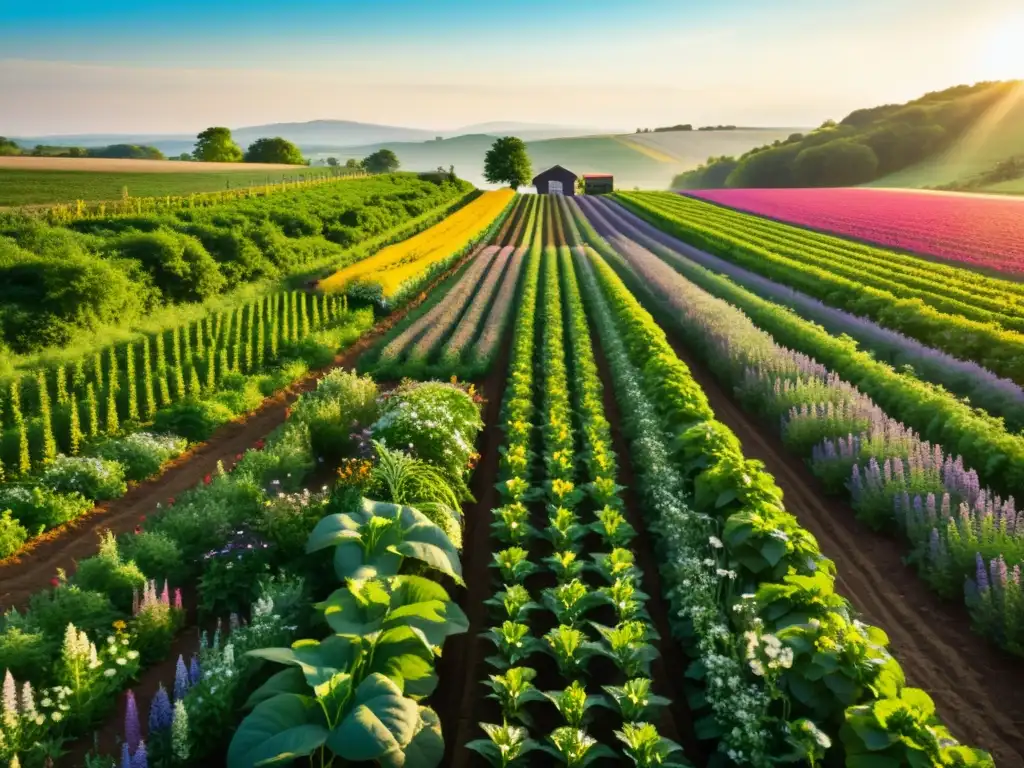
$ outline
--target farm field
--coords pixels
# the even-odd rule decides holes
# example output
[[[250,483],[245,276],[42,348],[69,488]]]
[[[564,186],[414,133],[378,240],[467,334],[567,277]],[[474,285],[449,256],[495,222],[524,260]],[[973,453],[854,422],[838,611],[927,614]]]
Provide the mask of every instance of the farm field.
[[[795,764],[1012,766],[1024,760],[1024,744],[1012,713],[1024,709],[1017,655],[1024,654],[1014,494],[1024,490],[1024,390],[985,368],[988,357],[930,350],[925,341],[815,299],[807,269],[839,250],[744,224],[763,220],[668,193],[628,193],[599,199],[426,189],[401,176],[385,178],[411,206],[384,225],[350,228],[343,258],[323,259],[301,291],[282,282],[235,305],[10,378],[3,401],[0,545],[0,601],[19,610],[0,619],[4,730],[0,762],[39,767],[60,748],[55,766],[214,765],[366,764],[466,768],[493,765],[768,765],[788,755]],[[1015,284],[865,248],[860,275],[952,315],[1017,320]],[[381,212],[338,199],[348,180],[242,201],[212,201],[197,212],[212,222],[236,212],[278,225],[288,242],[305,238],[309,220],[352,223],[340,209]],[[106,235],[122,218],[89,218],[19,233],[21,247]],[[806,247],[766,276],[741,255],[758,243]],[[239,256],[218,250],[220,269],[237,268]],[[913,359],[916,377],[885,364]],[[152,214],[162,222],[189,221],[172,210]]]
[[[27,157],[0,157],[0,207],[47,205],[85,201],[112,201],[121,199],[126,189],[131,197],[152,197],[181,196],[328,175],[326,169],[264,164],[220,163],[79,158]]]
[[[966,265],[1016,275],[1024,270],[1024,199],[949,193],[940,194],[905,190],[873,190],[848,188],[844,189],[770,190],[766,189],[705,190],[686,193],[694,197],[769,218]]]

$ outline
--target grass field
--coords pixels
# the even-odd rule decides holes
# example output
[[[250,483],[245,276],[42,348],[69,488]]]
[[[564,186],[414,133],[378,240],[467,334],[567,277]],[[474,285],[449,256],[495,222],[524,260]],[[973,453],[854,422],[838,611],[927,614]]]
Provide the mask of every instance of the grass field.
[[[0,157],[0,207],[120,199],[125,188],[132,197],[182,195],[297,179],[312,172],[322,174],[324,169],[278,165],[251,164],[191,163],[162,161],[67,158]]]

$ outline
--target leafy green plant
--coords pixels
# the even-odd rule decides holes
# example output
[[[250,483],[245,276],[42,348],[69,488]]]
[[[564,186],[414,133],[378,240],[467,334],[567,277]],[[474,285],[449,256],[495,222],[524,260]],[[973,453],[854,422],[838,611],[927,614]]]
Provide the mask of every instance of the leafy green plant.
[[[580,548],[580,542],[587,533],[587,528],[580,524],[576,515],[571,509],[563,506],[554,508],[549,518],[549,524],[543,535],[551,542],[555,549],[559,551],[570,550],[575,551]]]
[[[614,752],[606,746],[600,744],[583,730],[567,726],[556,729],[549,737],[550,744],[543,744],[540,748],[552,755],[568,768],[583,768],[596,760],[615,757]]]
[[[582,573],[586,566],[586,562],[578,559],[576,552],[571,551],[557,552],[551,556],[544,559],[554,573],[559,584],[564,584],[577,579]]]
[[[598,705],[603,697],[596,695],[588,696],[583,685],[577,680],[561,691],[552,691],[544,692],[543,696],[554,705],[561,715],[566,725],[578,729],[583,727],[588,718],[588,712],[593,706]]]
[[[357,638],[399,627],[412,627],[425,638],[438,654],[446,637],[467,631],[469,622],[461,608],[451,600],[445,589],[439,584],[424,577],[412,575],[400,575],[363,581],[351,580],[346,587],[337,590],[324,601],[316,605],[333,631],[342,637]]]
[[[590,530],[598,534],[605,543],[613,547],[625,547],[637,536],[636,531],[628,522],[619,510],[610,506],[605,506],[596,513],[597,521],[589,526]]]
[[[511,621],[505,621],[500,626],[489,629],[482,635],[495,645],[498,651],[498,655],[489,657],[485,660],[492,666],[501,670],[515,665],[531,656],[538,649],[538,640],[530,635],[530,630],[527,624]]]
[[[606,597],[600,592],[590,590],[579,578],[572,581],[542,590],[542,600],[545,607],[553,613],[559,624],[574,626],[579,623],[587,612],[606,601]]]
[[[502,579],[505,583],[520,584],[529,576],[538,570],[538,566],[529,560],[529,553],[521,547],[513,546],[494,553],[492,565],[498,568]]]
[[[602,686],[608,698],[603,700],[604,705],[619,712],[624,722],[634,722],[655,718],[651,717],[661,708],[670,704],[670,699],[651,693],[652,682],[650,678],[639,677],[629,680],[622,686]]]
[[[580,630],[571,626],[561,625],[547,632],[544,638],[544,648],[556,661],[563,676],[571,680],[575,679],[583,674],[590,659],[593,655],[600,652],[598,644],[588,640],[585,634]]]
[[[497,593],[494,597],[487,600],[485,604],[494,607],[500,607],[508,620],[515,622],[524,621],[530,612],[541,606],[533,601],[528,590],[521,585],[514,584],[507,586],[505,590]]]
[[[526,728],[506,724],[500,725],[479,723],[488,738],[471,741],[466,744],[466,748],[475,751],[486,759],[490,765],[496,768],[509,768],[525,764],[526,755],[539,748],[539,744],[529,738]]]
[[[504,674],[490,675],[488,681],[483,683],[493,691],[487,697],[498,701],[502,709],[503,718],[507,722],[516,720],[528,726],[532,725],[532,718],[523,709],[527,703],[544,700],[544,696],[531,682],[536,676],[536,671],[527,667],[510,667]]]
[[[363,499],[361,507],[348,513],[326,515],[314,528],[307,543],[307,553],[334,546],[333,563],[339,580],[360,579],[397,575],[406,558],[420,561],[463,584],[461,566],[457,550],[444,531],[422,513],[411,507]]]
[[[621,731],[615,731],[615,736],[624,746],[624,752],[637,768],[681,768],[686,764],[669,760],[670,755],[681,752],[682,748],[676,743],[660,735],[654,725],[642,722],[640,723],[625,723]]]
[[[491,525],[494,538],[503,543],[519,545],[525,543],[530,538],[536,535],[536,531],[529,523],[530,512],[522,502],[512,502],[495,510],[495,519]]]
[[[648,597],[645,593],[639,591],[630,577],[619,577],[608,587],[602,588],[601,592],[613,606],[619,622],[647,616],[644,605]]]
[[[643,621],[625,621],[611,628],[594,625],[601,635],[604,642],[599,651],[611,659],[620,670],[629,677],[644,675],[649,676],[651,662],[659,655],[656,649],[649,641],[656,633]]]
[[[641,574],[635,565],[635,556],[632,551],[624,548],[615,548],[609,553],[596,553],[592,555],[595,563],[595,568],[607,582],[611,583],[621,578],[628,578],[639,582]]]
[[[994,766],[992,759],[987,753],[957,744],[948,730],[937,718],[933,701],[923,690],[904,688],[898,697],[878,700],[872,703],[849,708],[846,713],[845,722],[840,731],[848,759],[864,765],[883,764],[921,766],[947,765],[968,766]]]

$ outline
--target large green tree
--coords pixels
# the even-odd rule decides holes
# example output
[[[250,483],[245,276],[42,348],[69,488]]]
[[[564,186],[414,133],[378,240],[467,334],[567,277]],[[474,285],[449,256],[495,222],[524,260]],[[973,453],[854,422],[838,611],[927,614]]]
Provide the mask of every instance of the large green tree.
[[[396,171],[400,166],[399,160],[394,152],[389,149],[381,149],[366,157],[362,162],[362,167],[367,171],[371,173],[390,173]]]
[[[532,165],[524,142],[519,137],[504,137],[496,140],[485,156],[484,176],[487,181],[495,184],[506,183],[513,189],[528,185],[532,177]]]
[[[0,156],[21,155],[21,148],[12,140],[8,139],[5,137],[0,136]]]
[[[211,127],[198,134],[193,154],[194,158],[199,161],[216,162],[241,162],[244,154],[238,144],[234,142],[230,129],[223,127]]]
[[[250,145],[244,156],[244,161],[248,163],[265,163],[302,165],[306,162],[297,146],[281,137],[260,138]]]

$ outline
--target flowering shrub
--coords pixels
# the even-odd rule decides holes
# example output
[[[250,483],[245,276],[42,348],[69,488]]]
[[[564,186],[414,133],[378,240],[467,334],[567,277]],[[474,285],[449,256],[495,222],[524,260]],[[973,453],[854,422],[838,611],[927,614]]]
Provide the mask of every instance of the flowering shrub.
[[[199,611],[206,615],[221,615],[227,612],[239,610],[250,604],[258,594],[260,578],[266,575],[270,561],[269,545],[259,535],[240,528],[217,548],[205,554],[203,573],[199,585]]]
[[[431,463],[440,468],[464,496],[468,496],[465,480],[469,473],[477,434],[483,426],[479,405],[465,389],[455,384],[439,382],[405,383],[386,396],[381,409],[381,417],[370,427],[373,437],[389,448],[407,450],[415,457]]]
[[[60,454],[44,471],[40,479],[41,485],[54,491],[65,493],[78,493],[88,499],[99,501],[114,499],[124,495],[127,489],[123,467],[117,462],[94,457],[71,457]]]
[[[126,480],[140,481],[155,475],[164,463],[178,456],[185,450],[187,443],[185,439],[169,434],[158,434],[147,432],[135,432],[123,438],[107,440],[96,447],[95,454],[100,458],[120,463],[124,468]]]
[[[19,551],[29,536],[28,532],[20,522],[13,518],[10,510],[4,510],[0,515],[0,558],[5,558]]]
[[[46,487],[29,487],[18,485],[6,485],[0,488],[0,510],[9,509],[13,515],[32,536],[76,519],[92,509],[93,503],[79,492],[61,493]]]
[[[315,390],[302,395],[292,407],[291,420],[308,425],[312,447],[317,455],[329,458],[339,458],[347,453],[351,446],[351,434],[359,426],[367,426],[375,420],[378,412],[377,395],[377,385],[371,377],[359,375],[351,371],[336,369],[320,380]]]
[[[111,532],[107,531],[102,535],[99,550],[96,556],[80,560],[75,575],[75,583],[84,589],[107,594],[115,606],[126,613],[132,605],[132,593],[145,585],[145,576],[134,562],[124,560],[119,550],[117,541]]]

